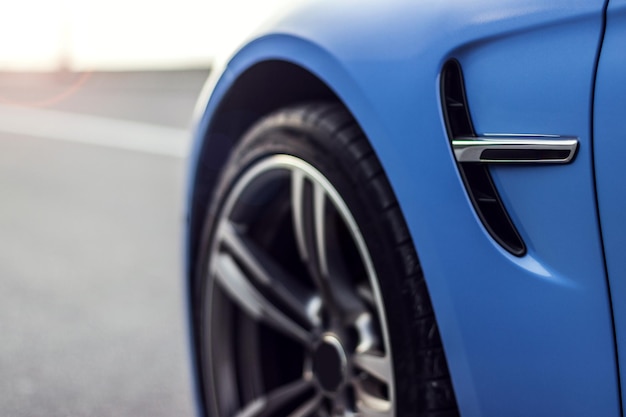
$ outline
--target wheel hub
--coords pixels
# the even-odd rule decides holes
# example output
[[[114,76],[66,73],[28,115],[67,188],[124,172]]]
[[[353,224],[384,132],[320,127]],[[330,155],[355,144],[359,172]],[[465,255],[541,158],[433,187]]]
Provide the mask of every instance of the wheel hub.
[[[338,338],[334,335],[330,334],[325,334],[322,339],[313,352],[312,357],[312,368],[314,377],[322,391],[328,394],[334,394],[346,382],[347,366],[346,354],[342,345]]]

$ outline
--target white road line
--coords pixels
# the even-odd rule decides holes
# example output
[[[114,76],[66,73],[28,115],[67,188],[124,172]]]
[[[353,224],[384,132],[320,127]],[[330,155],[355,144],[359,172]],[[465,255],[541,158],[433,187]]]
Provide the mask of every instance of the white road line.
[[[190,132],[185,129],[174,128],[139,122],[51,110],[0,105],[0,132],[7,133],[25,135],[41,138],[69,141],[92,145],[184,158],[189,154],[191,138]]]

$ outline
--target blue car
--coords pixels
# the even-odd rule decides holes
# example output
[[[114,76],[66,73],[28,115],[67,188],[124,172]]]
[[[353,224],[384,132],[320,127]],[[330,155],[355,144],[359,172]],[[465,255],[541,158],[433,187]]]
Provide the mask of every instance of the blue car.
[[[626,0],[519,0],[435,1],[317,0],[300,5],[243,45],[208,82],[191,161],[188,189],[187,270],[191,338],[200,415],[214,417],[383,417],[622,416],[621,362],[626,361],[626,110]]]

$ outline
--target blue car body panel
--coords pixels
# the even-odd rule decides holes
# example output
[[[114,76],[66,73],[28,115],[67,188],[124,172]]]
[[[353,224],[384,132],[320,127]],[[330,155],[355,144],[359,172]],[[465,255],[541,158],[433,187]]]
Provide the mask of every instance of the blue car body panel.
[[[623,178],[624,157],[626,156],[626,131],[624,127],[624,111],[626,107],[626,56],[623,51],[626,40],[626,0],[617,0],[610,3],[607,13],[607,26],[598,69],[595,100],[594,131],[595,166],[596,170],[599,209],[614,311],[616,336],[621,369],[624,376],[624,358],[626,358],[626,303],[626,259],[623,252],[626,247],[626,185]],[[622,398],[626,394],[622,388]]]
[[[619,385],[610,305],[595,199],[591,129],[594,72],[603,30],[604,1],[527,0],[495,1],[332,1],[311,1],[238,50],[215,83],[198,126],[190,170],[189,212],[193,212],[196,176],[204,148],[217,145],[207,135],[222,100],[241,74],[261,61],[280,60],[296,64],[322,80],[355,116],[377,152],[403,211],[424,270],[443,341],[459,407],[462,416],[621,416]],[[471,114],[477,133],[530,133],[578,136],[581,149],[571,165],[532,167],[501,167],[490,170],[503,200],[529,251],[523,257],[512,256],[490,237],[475,213],[456,167],[442,117],[439,74],[446,59],[457,58],[463,68]]]

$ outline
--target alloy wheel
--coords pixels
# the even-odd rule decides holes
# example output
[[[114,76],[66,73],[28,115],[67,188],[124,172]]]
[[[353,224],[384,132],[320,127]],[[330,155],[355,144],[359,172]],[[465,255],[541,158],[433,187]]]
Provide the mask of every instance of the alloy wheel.
[[[219,214],[210,248],[204,317],[203,349],[207,352],[203,372],[212,401],[213,414],[220,417],[274,417],[337,416],[390,417],[394,415],[395,392],[391,352],[384,309],[376,275],[368,248],[353,215],[337,190],[321,172],[307,162],[291,155],[272,155],[254,163],[234,183]]]

